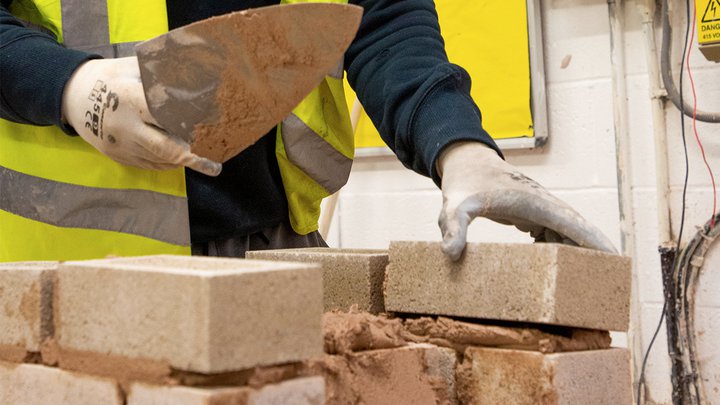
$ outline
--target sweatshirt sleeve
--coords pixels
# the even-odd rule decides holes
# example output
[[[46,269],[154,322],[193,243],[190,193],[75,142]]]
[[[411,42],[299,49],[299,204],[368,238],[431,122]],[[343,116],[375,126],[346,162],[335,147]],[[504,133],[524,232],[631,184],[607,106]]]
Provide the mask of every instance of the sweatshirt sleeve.
[[[63,91],[66,83],[76,68],[86,60],[97,57],[86,53],[65,48],[49,35],[26,27],[4,7],[0,6],[0,117],[14,122],[44,126],[57,125],[67,133],[73,133],[72,129],[62,123],[61,110]]]
[[[357,35],[346,54],[345,63],[349,82],[367,113],[385,141],[404,165],[419,173],[430,177],[440,186],[440,179],[435,168],[435,162],[443,148],[453,142],[467,140],[479,141],[496,150],[502,158],[502,153],[490,136],[483,128],[481,113],[470,95],[471,80],[467,72],[459,66],[449,63],[440,31],[437,14],[432,0],[350,0],[351,3],[362,6],[365,12]]]

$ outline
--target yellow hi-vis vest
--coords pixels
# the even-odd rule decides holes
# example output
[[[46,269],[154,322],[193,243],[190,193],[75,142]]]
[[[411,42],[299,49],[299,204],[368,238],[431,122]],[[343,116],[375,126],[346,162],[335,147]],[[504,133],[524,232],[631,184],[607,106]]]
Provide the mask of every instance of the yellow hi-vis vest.
[[[121,165],[101,154],[79,137],[69,137],[55,127],[38,127],[0,120],[0,261],[89,259],[114,255],[124,256],[166,253],[171,254],[189,254],[189,221],[183,168],[169,171],[142,170]],[[352,156],[352,137],[340,79],[328,77],[278,129],[278,159],[288,198],[293,226],[300,234],[316,230],[320,199],[339,188],[347,180]],[[67,47],[97,53],[107,57],[132,56],[135,43],[167,32],[165,0],[125,0],[121,1],[71,0],[44,2],[14,0],[10,9],[16,16],[51,30]],[[318,153],[337,160],[321,167],[315,161],[308,165],[306,152],[318,159]],[[296,145],[300,154],[287,153],[282,145]],[[322,144],[299,138],[311,136],[322,137]],[[317,122],[315,117],[324,115],[327,122]],[[318,167],[329,171],[330,175],[318,172]],[[332,146],[336,153],[329,152],[325,144]],[[337,101],[340,106],[328,106]]]

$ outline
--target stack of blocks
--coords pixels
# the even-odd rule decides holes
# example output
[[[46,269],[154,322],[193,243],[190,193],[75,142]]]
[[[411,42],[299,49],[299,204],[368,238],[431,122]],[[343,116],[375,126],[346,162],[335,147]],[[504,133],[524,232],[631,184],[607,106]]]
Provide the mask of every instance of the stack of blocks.
[[[89,404],[134,405],[165,404],[192,405],[229,404],[501,404],[630,404],[632,400],[629,354],[625,348],[554,353],[480,346],[444,347],[423,343],[386,344],[343,353],[323,353],[322,312],[352,310],[381,315],[388,324],[402,329],[402,319],[424,315],[462,318],[465,322],[548,325],[564,330],[583,329],[626,331],[629,323],[630,259],[589,250],[558,245],[469,244],[460,262],[451,262],[442,254],[439,243],[393,242],[389,250],[303,249],[248,252],[248,260],[167,256],[156,256],[59,263],[43,262],[2,264],[0,272],[0,404]],[[356,335],[377,333],[364,325],[349,328]],[[398,318],[382,316],[387,310]]]
[[[629,325],[631,274],[631,259],[595,251],[554,244],[515,245],[499,244],[469,244],[460,262],[453,263],[443,255],[437,243],[392,243],[390,249],[390,258],[385,287],[385,305],[388,310],[406,313],[426,313],[469,318],[556,325],[567,327],[627,332]],[[629,351],[625,349],[615,349],[546,354],[536,352],[478,347],[470,347],[465,350],[462,364],[458,370],[458,383],[461,387],[459,398],[469,404],[632,404],[632,392]]]
[[[457,366],[457,357],[454,350],[427,344],[412,344],[404,346],[324,355],[310,364],[311,370],[324,376],[326,383],[326,404],[399,404],[418,405],[457,404],[455,388],[455,370]],[[274,260],[322,264],[325,311],[364,311],[374,315],[385,311],[383,285],[389,258],[386,250],[317,248],[253,251],[247,253],[248,258],[262,260]],[[383,330],[370,330],[369,324],[354,324],[349,327],[349,334],[365,335],[359,340],[374,334],[383,334]],[[325,329],[326,340],[332,331]]]
[[[400,316],[434,315],[455,317],[481,323],[502,321],[505,326],[552,325],[561,330],[583,329],[609,331],[627,331],[629,326],[631,275],[631,259],[596,251],[555,244],[468,244],[460,261],[452,262],[443,254],[439,243],[419,242],[392,242],[388,253],[389,263],[385,271],[383,308]],[[442,397],[465,404],[632,404],[632,393],[630,355],[628,349],[614,348],[557,353],[469,346],[460,353],[455,375],[446,382],[451,391]],[[288,251],[250,252],[253,258],[316,262],[323,263],[326,301],[330,291],[345,290],[332,284],[339,278],[335,271],[352,272],[360,291],[368,287],[378,270],[371,267],[369,252],[297,249]],[[377,303],[355,302],[362,308],[372,308]],[[354,257],[355,266],[344,263]],[[397,403],[418,403],[411,399]],[[386,349],[394,353],[399,349]]]
[[[12,263],[0,267],[0,308],[0,322],[3,326],[0,344],[0,404],[110,404],[126,405],[179,404],[183,405],[236,404],[268,405],[281,403],[324,404],[324,380],[320,377],[293,378],[273,384],[252,387],[229,384],[219,387],[186,387],[177,385],[178,380],[204,381],[201,385],[224,385],[215,381],[234,381],[242,378],[243,373],[256,367],[297,362],[322,355],[322,280],[319,266],[310,264],[262,262],[247,260],[166,256],[143,257],[60,263]]]

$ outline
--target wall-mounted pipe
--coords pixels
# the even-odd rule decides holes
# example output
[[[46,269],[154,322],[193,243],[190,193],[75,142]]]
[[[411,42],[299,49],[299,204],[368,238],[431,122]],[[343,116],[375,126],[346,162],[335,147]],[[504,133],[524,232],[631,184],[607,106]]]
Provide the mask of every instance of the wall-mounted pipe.
[[[607,0],[610,25],[610,52],[612,71],[613,109],[614,126],[616,150],[617,176],[618,186],[622,252],[628,256],[634,255],[634,224],[633,201],[631,181],[630,150],[631,152],[628,124],[628,114],[627,91],[624,47],[624,25],[622,19],[622,8],[619,1],[613,0]]]
[[[612,74],[613,106],[613,115],[616,151],[616,158],[622,253],[627,256],[634,256],[635,244],[634,237],[635,229],[634,211],[631,178],[630,151],[631,152],[628,122],[628,111],[626,73],[624,49],[624,31],[623,8],[619,1],[607,0],[610,31],[610,51]],[[631,325],[628,338],[634,358],[638,358],[638,354],[642,355],[641,327],[637,272],[634,268],[632,279],[631,306],[635,309],[631,311]],[[633,365],[634,379],[637,383],[640,376],[640,363],[636,361]]]
[[[659,70],[658,53],[655,32],[655,0],[640,0],[637,5],[640,12],[644,37],[648,76],[654,139],[656,175],[656,200],[659,249],[664,289],[665,294],[669,293],[669,275],[672,271],[672,259],[677,251],[673,240],[671,224],[671,214],[669,204],[670,193],[669,180],[667,129],[665,118],[665,100],[668,94],[662,85],[663,79]],[[671,308],[666,307],[666,325],[671,324],[675,316]]]
[[[667,93],[662,85],[662,80],[659,69],[658,52],[654,27],[655,0],[639,0],[637,6],[641,15],[643,33],[645,41],[645,52],[649,84],[649,94],[651,101],[652,127],[654,137],[656,176],[658,236],[660,245],[664,246],[668,243],[672,243],[672,239],[669,202],[670,193],[669,180],[667,131],[665,117],[665,99]]]

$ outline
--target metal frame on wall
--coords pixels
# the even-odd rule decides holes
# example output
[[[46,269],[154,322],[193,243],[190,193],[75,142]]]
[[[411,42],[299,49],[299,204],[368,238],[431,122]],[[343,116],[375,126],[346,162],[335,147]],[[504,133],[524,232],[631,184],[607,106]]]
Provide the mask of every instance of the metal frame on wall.
[[[531,109],[535,134],[532,138],[501,139],[496,141],[501,149],[530,149],[543,146],[546,142],[549,134],[547,114],[546,89],[544,62],[544,55],[542,23],[540,0],[527,0],[529,54],[531,78]]]

